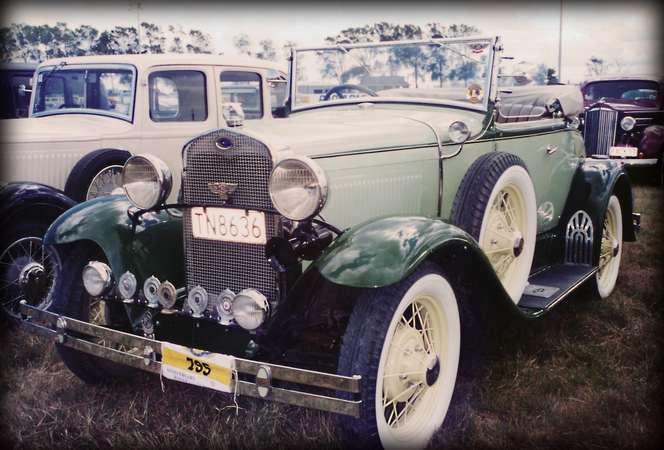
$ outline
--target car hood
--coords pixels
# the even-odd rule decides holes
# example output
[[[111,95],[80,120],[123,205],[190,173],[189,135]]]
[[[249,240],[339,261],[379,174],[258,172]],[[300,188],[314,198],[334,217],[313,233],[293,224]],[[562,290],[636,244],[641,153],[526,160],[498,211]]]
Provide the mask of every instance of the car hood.
[[[31,117],[19,120],[2,120],[0,124],[1,137],[0,142],[7,144],[41,142],[50,142],[101,141],[103,132],[104,136],[108,136],[110,130],[114,134],[120,134],[132,125],[117,119],[102,116],[80,115],[62,115],[42,117]]]
[[[268,141],[278,142],[277,148],[287,148],[296,156],[325,156],[360,151],[372,151],[386,149],[437,145],[436,133],[443,144],[452,144],[448,135],[449,126],[456,121],[463,121],[471,128],[471,139],[481,133],[484,113],[438,107],[404,109],[392,106],[379,106],[363,108],[356,105],[351,107],[334,107],[297,113],[288,118],[251,124],[250,132],[260,139],[264,137]]]
[[[659,110],[659,105],[655,101],[643,99],[631,100],[633,99],[609,99],[602,101],[592,102],[584,101],[586,109],[592,107],[597,107],[604,106],[619,111],[630,111],[634,110],[641,111],[655,111]]]

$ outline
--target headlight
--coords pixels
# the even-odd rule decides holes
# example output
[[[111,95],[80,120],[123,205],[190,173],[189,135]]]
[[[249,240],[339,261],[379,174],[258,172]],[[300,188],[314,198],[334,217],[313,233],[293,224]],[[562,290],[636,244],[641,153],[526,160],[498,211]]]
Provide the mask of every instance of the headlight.
[[[172,179],[170,171],[165,163],[155,156],[147,154],[139,154],[131,157],[125,164],[123,170],[123,186],[125,193],[130,201],[139,208],[144,209],[149,209],[162,203],[167,198],[170,193],[172,185]]]
[[[250,288],[242,291],[234,298],[232,308],[236,322],[243,328],[247,330],[255,330],[263,324],[269,313],[269,304],[265,296],[255,289]]]
[[[633,117],[629,116],[625,116],[621,121],[620,124],[621,128],[625,131],[631,131],[634,127],[636,123],[636,121]]]
[[[315,162],[309,158],[303,157],[285,159],[276,165],[269,180],[269,189],[270,197],[275,207],[281,214],[289,219],[298,221],[312,217],[320,211],[325,203],[327,195],[327,183],[325,175],[321,167]]]
[[[112,272],[109,266],[101,262],[93,261],[88,264],[82,271],[82,276],[85,289],[90,295],[95,297],[109,293],[113,285],[113,279]]]

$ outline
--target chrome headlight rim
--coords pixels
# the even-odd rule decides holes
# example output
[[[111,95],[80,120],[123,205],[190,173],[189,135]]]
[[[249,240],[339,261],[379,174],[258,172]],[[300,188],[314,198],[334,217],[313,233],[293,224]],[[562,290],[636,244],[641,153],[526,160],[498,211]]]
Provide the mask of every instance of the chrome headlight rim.
[[[172,187],[172,175],[166,163],[159,158],[150,154],[141,153],[131,156],[126,162],[122,170],[123,189],[127,197],[133,205],[141,209],[150,209],[164,203],[170,194]],[[131,180],[132,172],[139,165],[152,169],[154,180]],[[149,190],[148,194],[144,191]]]
[[[82,274],[81,274],[86,292],[93,297],[98,297],[106,295],[110,293],[114,286],[114,279],[112,271],[108,265],[102,262],[96,261],[92,261],[83,268]]]
[[[620,122],[620,126],[624,131],[628,132],[633,130],[636,124],[636,120],[633,117],[629,116],[625,116]]]
[[[296,156],[287,158],[276,164],[271,173],[268,185],[269,194],[272,202],[279,213],[290,220],[299,221],[310,219],[316,216],[322,209],[326,203],[328,192],[328,185],[325,173],[321,166],[312,159],[304,156]],[[308,202],[305,208],[301,202],[285,201],[290,198],[290,193],[284,195],[284,188],[281,192],[277,192],[277,187],[278,179],[281,171],[290,170],[294,168],[286,168],[287,165],[297,166],[301,169],[306,169],[315,181],[315,197]],[[292,185],[289,189],[308,189],[303,186]],[[294,208],[287,206],[294,203],[300,206],[300,208]]]
[[[236,295],[232,302],[232,309],[235,322],[244,329],[249,331],[253,331],[257,329],[265,323],[270,314],[270,307],[269,302],[265,296],[259,291],[253,288],[246,288]]]

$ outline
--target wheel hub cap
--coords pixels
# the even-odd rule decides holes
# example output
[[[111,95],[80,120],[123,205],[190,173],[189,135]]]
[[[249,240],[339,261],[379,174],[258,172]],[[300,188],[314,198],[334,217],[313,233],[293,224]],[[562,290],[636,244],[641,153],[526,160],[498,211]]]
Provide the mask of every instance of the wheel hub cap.
[[[384,383],[385,396],[389,400],[395,400],[400,403],[406,401],[414,392],[417,386],[432,386],[438,379],[440,372],[440,365],[439,358],[434,354],[428,353],[425,349],[425,343],[420,331],[410,326],[401,324],[394,335],[385,370]]]
[[[428,386],[432,386],[437,380],[440,374],[440,362],[438,357],[432,354],[426,367],[426,373],[425,378]]]
[[[513,253],[515,257],[518,257],[522,252],[524,248],[524,244],[525,242],[523,236],[520,232],[516,232],[514,237],[513,244]]]
[[[23,267],[19,277],[19,282],[21,290],[29,297],[36,297],[45,289],[48,280],[43,265],[33,262]]]

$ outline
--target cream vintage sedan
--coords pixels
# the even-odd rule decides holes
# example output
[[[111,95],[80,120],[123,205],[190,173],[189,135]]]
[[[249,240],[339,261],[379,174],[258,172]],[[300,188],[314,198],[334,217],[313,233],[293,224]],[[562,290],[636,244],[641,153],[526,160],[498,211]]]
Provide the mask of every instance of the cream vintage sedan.
[[[178,174],[182,147],[191,137],[213,128],[228,125],[224,115],[230,104],[240,104],[246,120],[270,120],[279,113],[278,103],[284,99],[284,84],[272,88],[267,76],[283,79],[285,75],[274,70],[275,63],[258,60],[209,55],[149,55],[145,54],[78,57],[49,60],[39,65],[33,78],[32,97],[27,121],[0,121],[0,181],[37,182],[60,189],[77,202],[108,194],[121,185],[120,175],[123,164],[133,153],[154,153],[164,160]]]

